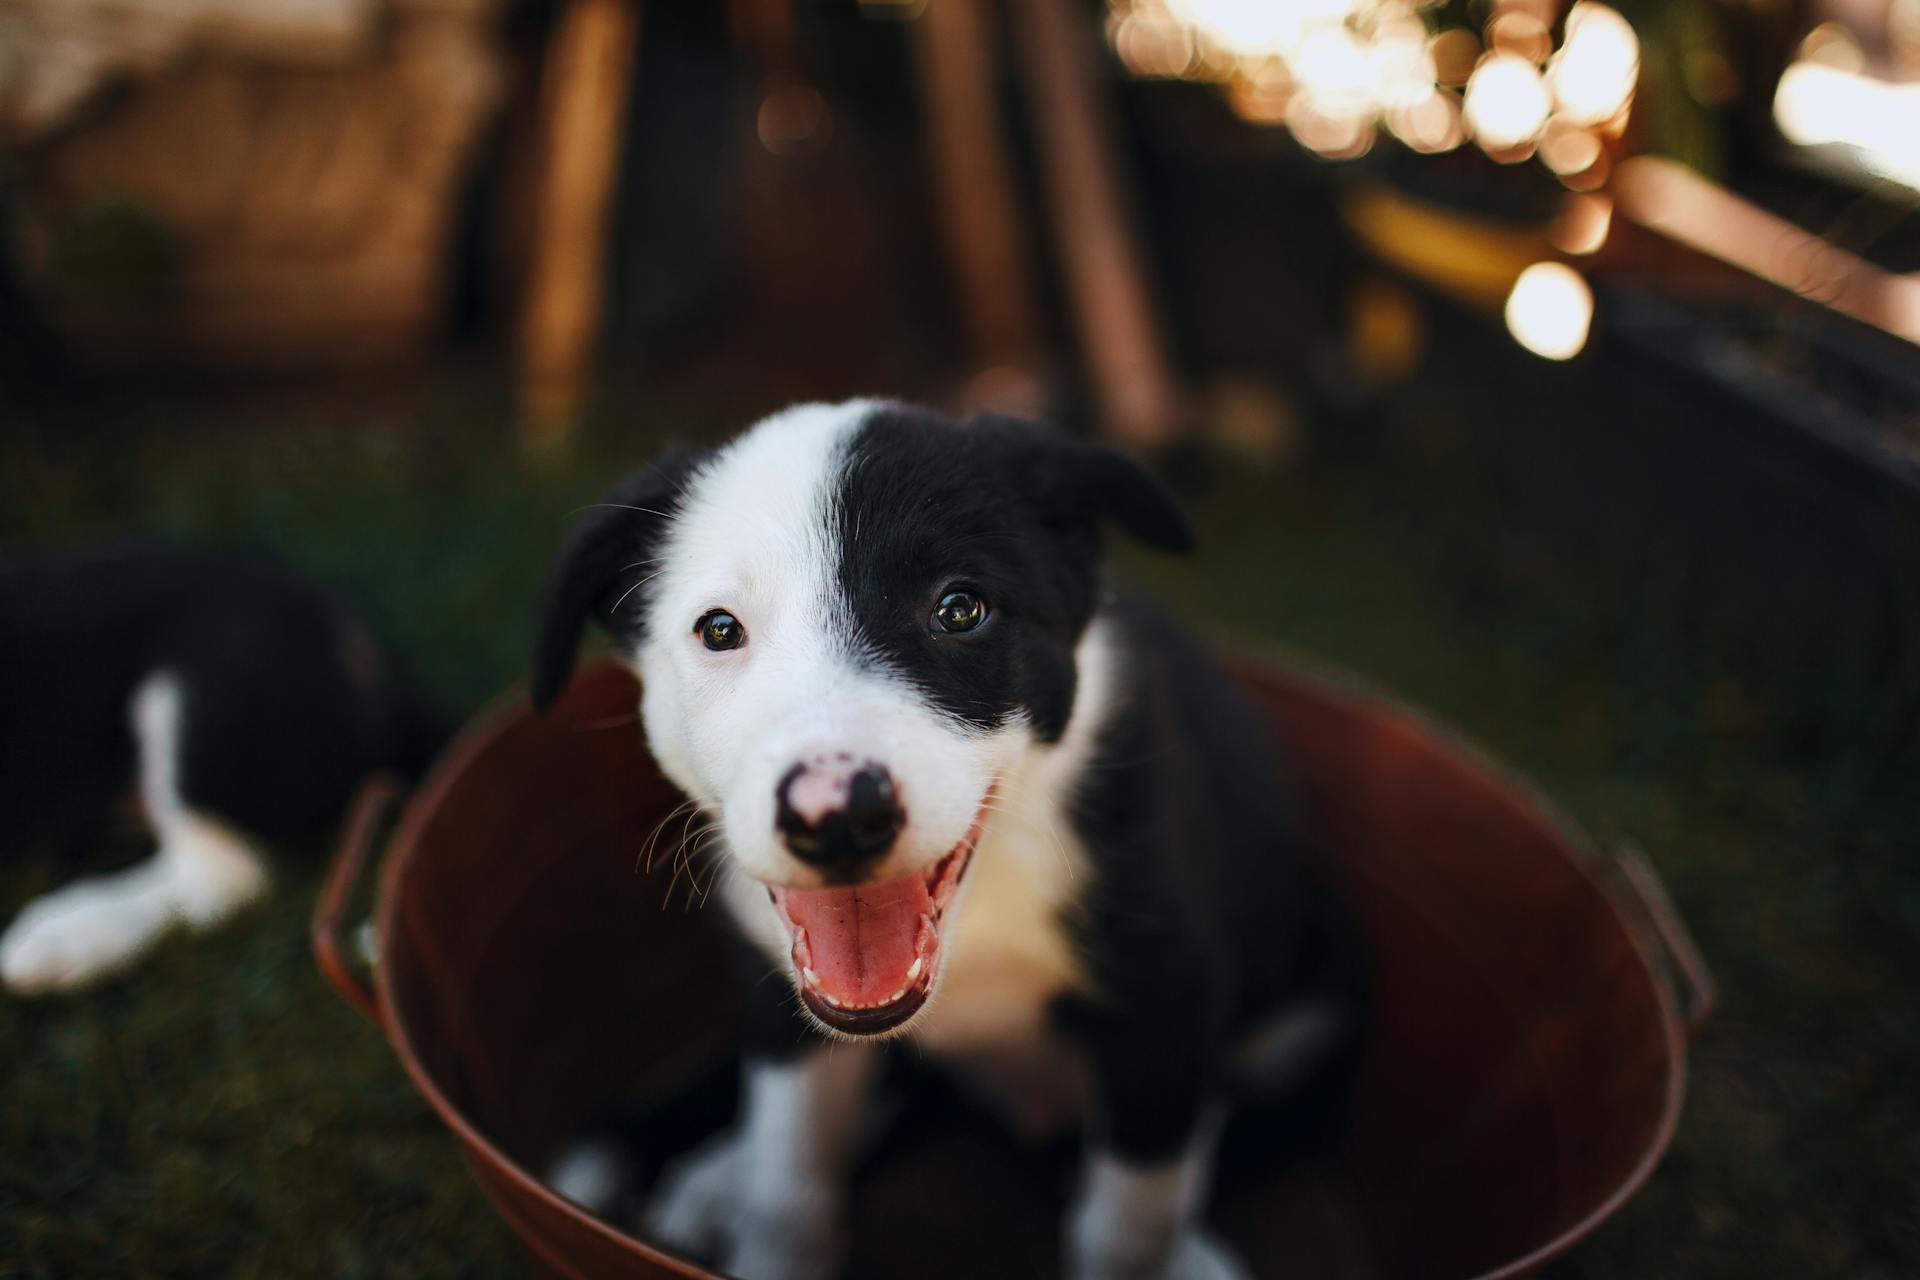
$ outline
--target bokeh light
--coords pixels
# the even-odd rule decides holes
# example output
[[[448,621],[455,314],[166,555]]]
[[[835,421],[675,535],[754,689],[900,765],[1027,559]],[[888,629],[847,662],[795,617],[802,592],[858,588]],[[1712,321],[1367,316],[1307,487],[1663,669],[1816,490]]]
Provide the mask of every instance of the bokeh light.
[[[1539,136],[1552,110],[1552,100],[1537,66],[1514,54],[1494,53],[1484,58],[1467,83],[1464,105],[1464,123],[1475,140],[1490,151],[1523,147]]]
[[[1470,138],[1501,163],[1517,163],[1537,154],[1568,188],[1590,191],[1605,183],[1613,158],[1607,144],[1623,127],[1639,71],[1639,43],[1623,17],[1604,4],[1577,2],[1566,14],[1566,45],[1556,54],[1552,40],[1561,0],[1494,0],[1482,30],[1457,25],[1435,30],[1447,9],[1424,0],[1109,0],[1108,38],[1121,61],[1134,76],[1217,82],[1231,108],[1246,121],[1285,126],[1302,146],[1327,159],[1364,154],[1381,127],[1410,149],[1427,154],[1451,150]]]
[[[1513,337],[1526,349],[1549,360],[1566,360],[1578,355],[1587,343],[1593,312],[1593,300],[1590,288],[1580,274],[1561,262],[1539,262],[1528,267],[1517,277],[1505,305],[1505,320]]]
[[[1428,154],[1449,151],[1459,146],[1466,139],[1458,101],[1453,95],[1433,89],[1420,103],[1390,109],[1385,117],[1388,128],[1400,141],[1415,151]]]
[[[1875,174],[1920,190],[1920,84],[1883,81],[1829,62],[1803,58],[1788,66],[1777,86],[1773,106],[1774,120],[1785,139],[1802,146],[1835,145],[1851,148],[1858,163]]]
[[[1435,67],[1436,83],[1442,86],[1456,88],[1464,86],[1471,75],[1483,52],[1480,40],[1473,32],[1464,28],[1449,28],[1434,35],[1429,46],[1429,54]]]
[[[1586,255],[1598,252],[1604,245],[1611,229],[1613,202],[1609,196],[1596,193],[1580,193],[1567,196],[1558,214],[1548,225],[1547,236],[1554,247],[1570,255]]]
[[[1571,7],[1566,20],[1564,44],[1549,66],[1547,79],[1560,112],[1569,122],[1596,126],[1612,122],[1623,114],[1631,102],[1639,72],[1639,42],[1629,22],[1616,11],[1605,5],[1583,0]]]

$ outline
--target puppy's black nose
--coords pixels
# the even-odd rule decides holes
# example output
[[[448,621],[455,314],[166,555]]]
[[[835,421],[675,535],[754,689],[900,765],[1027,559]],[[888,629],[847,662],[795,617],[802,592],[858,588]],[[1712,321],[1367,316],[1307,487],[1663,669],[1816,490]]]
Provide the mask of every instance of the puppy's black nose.
[[[776,791],[776,826],[793,856],[835,874],[851,874],[887,853],[906,820],[889,771],[875,762],[856,763],[848,756],[819,756],[796,765],[783,776]]]

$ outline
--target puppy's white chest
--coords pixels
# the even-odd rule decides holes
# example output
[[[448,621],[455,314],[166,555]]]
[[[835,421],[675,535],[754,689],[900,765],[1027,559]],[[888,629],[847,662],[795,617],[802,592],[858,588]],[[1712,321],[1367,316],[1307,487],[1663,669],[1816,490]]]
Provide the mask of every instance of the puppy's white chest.
[[[1047,1012],[1056,997],[1084,986],[1086,981],[1064,917],[1080,861],[1078,852],[1047,838],[1023,839],[1016,835],[989,839],[977,851],[961,901],[956,904],[943,974],[934,1000],[911,1031],[912,1037],[934,1055],[1026,1054],[1048,1037]]]

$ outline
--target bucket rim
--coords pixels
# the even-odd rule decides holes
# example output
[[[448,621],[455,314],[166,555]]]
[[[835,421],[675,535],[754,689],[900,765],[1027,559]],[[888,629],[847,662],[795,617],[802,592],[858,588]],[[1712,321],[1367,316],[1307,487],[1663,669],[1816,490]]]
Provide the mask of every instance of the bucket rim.
[[[1624,894],[1600,872],[1612,864],[1590,837],[1527,776],[1507,767],[1475,741],[1363,677],[1279,645],[1241,643],[1220,646],[1217,659],[1235,680],[1269,688],[1290,686],[1355,713],[1390,722],[1412,736],[1430,741],[1504,791],[1571,853],[1567,861],[1615,916],[1659,1007],[1666,1077],[1660,1117],[1636,1164],[1612,1190],[1572,1224],[1520,1256],[1463,1280],[1519,1280],[1586,1240],[1642,1190],[1671,1146],[1685,1102],[1689,1037],[1677,992],[1655,957],[1655,947]],[[421,1060],[393,994],[389,965],[373,966],[380,1025],[414,1085],[459,1140],[470,1163],[478,1160],[516,1189],[613,1246],[668,1273],[697,1280],[724,1280],[725,1275],[669,1253],[607,1222],[547,1186],[494,1143],[448,1097]],[[418,788],[407,798],[380,867],[375,925],[379,956],[390,955],[401,884],[417,852],[424,829],[472,763],[525,722],[530,713],[526,681],[517,681],[485,704],[435,762]],[[589,664],[575,678],[576,684],[618,673],[639,689],[638,675],[611,657]],[[524,1231],[515,1234],[549,1265],[575,1277],[582,1274]],[[512,1222],[526,1224],[520,1209],[504,1210],[488,1178],[476,1177],[489,1201]]]

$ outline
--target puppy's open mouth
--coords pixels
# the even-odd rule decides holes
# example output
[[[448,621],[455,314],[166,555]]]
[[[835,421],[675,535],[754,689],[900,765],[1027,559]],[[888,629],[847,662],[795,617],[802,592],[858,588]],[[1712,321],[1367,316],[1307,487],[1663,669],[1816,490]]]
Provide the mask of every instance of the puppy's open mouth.
[[[811,1014],[830,1027],[855,1036],[877,1034],[899,1027],[919,1011],[930,995],[940,961],[944,919],[979,839],[993,794],[991,787],[966,836],[931,867],[887,881],[820,889],[767,886],[790,935],[798,989]]]

